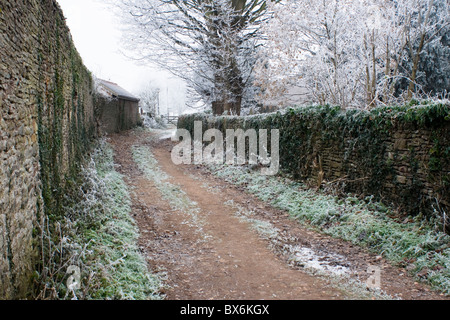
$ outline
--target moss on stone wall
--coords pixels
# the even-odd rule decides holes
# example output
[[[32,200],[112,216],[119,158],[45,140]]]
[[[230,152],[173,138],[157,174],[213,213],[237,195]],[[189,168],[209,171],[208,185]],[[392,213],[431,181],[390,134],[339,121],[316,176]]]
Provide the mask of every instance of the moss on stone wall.
[[[192,133],[195,120],[203,121],[203,129],[216,128],[225,132],[226,128],[261,129],[280,129],[280,166],[282,171],[313,186],[317,186],[319,174],[323,173],[324,181],[339,183],[343,191],[359,194],[371,195],[396,207],[401,212],[413,215],[433,215],[450,209],[450,189],[449,184],[450,160],[450,106],[442,104],[421,104],[414,102],[405,106],[376,108],[370,111],[358,110],[342,110],[338,107],[322,106],[291,108],[284,111],[270,114],[246,117],[212,117],[204,115],[189,115],[179,118],[178,127],[187,129]]]
[[[92,95],[92,79],[75,48],[63,14],[55,0],[18,0],[14,1],[0,1],[0,89],[1,119],[0,156],[2,160],[0,169],[0,298],[24,298],[30,294],[31,277],[37,265],[41,263],[37,255],[45,249],[38,240],[42,217],[57,217],[64,214],[61,210],[65,194],[74,185],[81,160],[88,149],[95,132],[94,109]]]

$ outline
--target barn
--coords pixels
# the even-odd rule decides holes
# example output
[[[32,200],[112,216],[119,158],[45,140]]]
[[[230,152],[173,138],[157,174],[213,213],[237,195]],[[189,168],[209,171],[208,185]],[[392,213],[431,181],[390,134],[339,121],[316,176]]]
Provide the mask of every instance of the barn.
[[[115,133],[131,129],[141,124],[142,120],[139,111],[139,99],[116,83],[109,81],[98,79],[97,91],[98,95],[96,105],[98,112],[99,125],[101,133]]]

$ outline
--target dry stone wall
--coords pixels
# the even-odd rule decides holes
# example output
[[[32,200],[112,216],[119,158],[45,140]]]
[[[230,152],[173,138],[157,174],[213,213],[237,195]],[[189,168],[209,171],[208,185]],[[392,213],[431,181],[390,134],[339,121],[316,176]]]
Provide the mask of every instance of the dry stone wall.
[[[92,79],[75,48],[61,10],[55,0],[0,0],[0,159],[0,299],[29,297],[32,276],[38,262],[38,225],[44,215],[51,218],[52,214],[59,214],[66,185],[75,177],[81,160],[96,132],[92,91]]]
[[[280,129],[280,168],[286,173],[315,187],[320,184],[334,187],[346,192],[373,197],[395,207],[402,213],[413,215],[444,215],[450,213],[450,106],[443,104],[428,104],[420,105],[414,101],[408,106],[378,108],[370,111],[358,110],[342,110],[338,107],[322,106],[292,108],[285,111],[266,115],[243,117],[222,116],[216,117],[200,114],[182,116],[178,122],[178,127],[188,129],[193,135],[194,121],[203,121],[203,132],[211,128],[218,128],[225,134],[225,129]]]

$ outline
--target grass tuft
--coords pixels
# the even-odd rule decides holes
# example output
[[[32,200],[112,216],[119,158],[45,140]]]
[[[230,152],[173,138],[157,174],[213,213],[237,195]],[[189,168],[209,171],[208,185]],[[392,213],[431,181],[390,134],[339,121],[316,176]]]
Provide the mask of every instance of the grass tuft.
[[[80,180],[72,192],[66,195],[63,218],[57,222],[44,219],[41,236],[42,258],[42,266],[36,276],[40,288],[36,298],[45,299],[91,299],[156,300],[164,298],[159,294],[162,287],[162,276],[151,274],[148,269],[146,261],[137,244],[139,234],[135,222],[131,217],[131,200],[128,189],[121,175],[114,170],[113,149],[102,139],[93,153],[89,162],[81,171]],[[80,270],[78,286],[70,286],[69,277],[76,275],[67,271],[74,266]],[[52,223],[58,226],[53,228]]]

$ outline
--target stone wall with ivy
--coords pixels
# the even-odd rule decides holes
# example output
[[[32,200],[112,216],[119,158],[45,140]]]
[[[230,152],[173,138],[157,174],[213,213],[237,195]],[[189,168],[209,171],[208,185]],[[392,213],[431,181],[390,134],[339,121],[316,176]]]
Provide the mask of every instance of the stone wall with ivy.
[[[179,118],[178,127],[193,131],[195,121],[202,121],[204,131],[210,128],[218,128],[225,134],[225,129],[280,129],[280,166],[282,171],[313,186],[333,186],[347,193],[354,193],[360,195],[373,195],[379,200],[398,208],[400,212],[412,215],[425,214],[425,215],[450,213],[450,106],[442,104],[419,104],[413,101],[409,106],[376,108],[370,111],[356,110],[342,110],[338,107],[323,106],[293,108],[280,112],[270,114],[245,117],[234,117],[230,116],[214,117],[203,114],[188,115]]]
[[[52,216],[63,214],[60,210],[66,188],[76,179],[81,160],[96,132],[92,94],[92,78],[76,50],[62,12],[55,0],[0,0],[0,104],[1,108],[0,137],[0,298],[23,298],[30,294],[31,278],[38,262],[40,223],[43,216],[49,217],[50,225]]]

